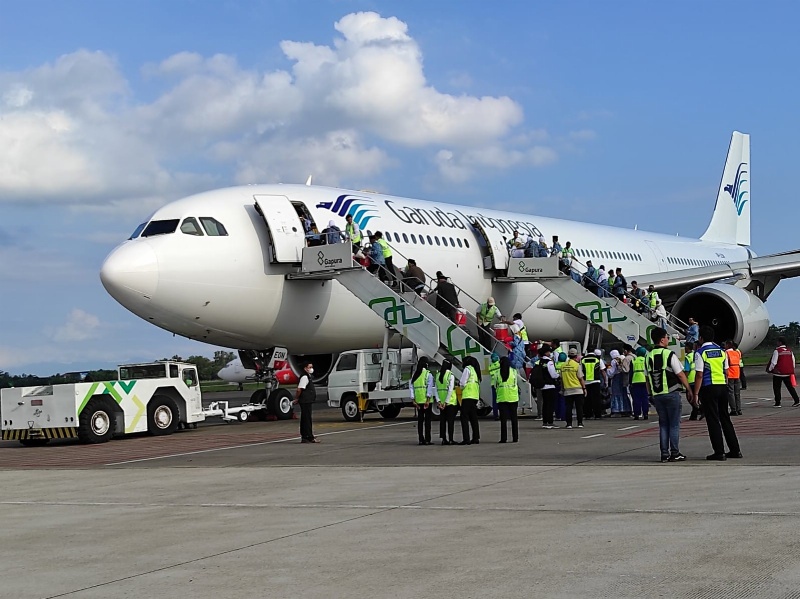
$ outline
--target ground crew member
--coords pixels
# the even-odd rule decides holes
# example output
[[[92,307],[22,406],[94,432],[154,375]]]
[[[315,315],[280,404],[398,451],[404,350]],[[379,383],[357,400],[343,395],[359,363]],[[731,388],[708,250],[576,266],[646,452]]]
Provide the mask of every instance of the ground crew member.
[[[542,370],[541,390],[542,394],[542,417],[543,423],[542,428],[547,429],[554,429],[554,413],[558,392],[555,384],[559,376],[558,372],[551,358],[551,348],[546,343],[538,351],[539,360]],[[532,379],[534,374],[532,371]]]
[[[800,400],[791,382],[791,378],[795,372],[795,360],[792,350],[786,346],[786,342],[784,337],[778,337],[778,346],[774,351],[767,369],[773,376],[773,389],[775,402],[774,407],[781,407],[781,384],[785,385],[794,401],[793,407],[800,405]]]
[[[695,365],[695,355],[696,343],[692,342],[688,342],[685,344],[686,356],[685,354],[684,372],[691,388],[693,388],[696,376]],[[692,405],[692,410],[688,420],[698,420],[698,417],[703,420],[702,407],[699,402],[699,398],[695,398],[696,401]],[[699,326],[698,328],[698,335],[699,333]]]
[[[693,403],[694,395],[678,358],[674,353],[668,349],[669,337],[665,329],[656,326],[650,335],[655,348],[646,356],[647,384],[659,417],[660,448],[661,462],[672,462],[685,461],[685,457],[679,450],[681,411],[681,400],[679,391],[682,385],[686,390],[688,402]]]
[[[452,363],[448,360],[444,360],[435,381],[437,394],[436,398],[440,409],[440,436],[442,445],[448,445],[455,444],[453,437],[454,433],[455,416],[458,410],[457,396],[454,389],[455,381],[455,376],[451,371]]]
[[[418,429],[419,445],[428,445],[432,444],[431,439],[432,401],[436,394],[433,378],[428,368],[428,357],[420,357],[413,375],[409,383],[409,389],[410,397],[413,401],[417,410],[418,418]]]
[[[519,392],[517,381],[517,371],[511,367],[508,357],[502,357],[499,362],[499,382],[497,388],[497,401],[500,411],[501,432],[499,443],[507,443],[507,423],[509,419],[511,420],[512,442],[518,442],[518,414]]]
[[[730,410],[729,416],[742,415],[741,404],[741,385],[740,374],[742,355],[740,351],[736,348],[733,342],[729,340],[725,343],[726,351],[725,351],[728,362],[727,378],[728,380],[728,399]]]
[[[530,346],[530,342],[527,330],[523,320],[522,319],[522,313],[515,313],[513,316],[513,320],[504,322],[509,325],[515,325],[517,328],[517,333],[522,340],[525,346],[525,353],[527,357],[532,357],[529,350]]]
[[[500,358],[498,354],[493,352],[491,355],[491,360],[489,368],[489,373],[492,390],[492,410],[493,416],[496,421],[499,420],[499,411],[497,399],[497,389],[500,382],[499,371],[500,373]]]
[[[476,313],[477,322],[478,324],[479,342],[484,348],[491,349],[494,344],[494,338],[491,327],[494,318],[502,319],[502,315],[496,305],[493,297],[488,297],[486,302],[478,306]]]
[[[393,255],[391,248],[384,238],[381,231],[376,231],[375,235],[375,239],[381,251],[384,260],[387,277],[390,286],[394,286],[396,281],[396,277],[392,259]]]
[[[312,416],[312,409],[316,396],[315,387],[311,377],[314,372],[313,364],[308,362],[303,367],[304,373],[299,380],[296,392],[296,396],[292,403],[299,404],[301,412],[300,423],[300,429],[301,443],[319,443],[320,441],[316,439],[313,433]]]
[[[348,214],[346,217],[346,225],[345,230],[348,239],[354,247],[354,254],[360,246],[362,239],[362,234],[358,225],[354,222],[352,214]]]
[[[477,404],[480,398],[481,372],[477,359],[472,356],[467,356],[463,361],[464,367],[460,381],[462,389],[461,415],[462,437],[461,445],[480,444],[480,434],[477,410]],[[472,435],[470,438],[470,426],[472,430]]]
[[[602,351],[599,349],[595,349],[593,354],[585,356],[581,361],[581,365],[584,370],[587,394],[584,412],[587,418],[601,419],[603,414],[601,394],[603,384],[607,385],[607,375],[605,371],[605,364],[602,360]]]
[[[648,420],[649,410],[649,396],[647,388],[646,367],[646,362],[647,350],[643,347],[639,347],[636,351],[636,356],[633,360],[631,366],[631,380],[630,389],[633,402],[633,408],[634,420],[638,420],[640,415],[644,420]]]
[[[572,414],[574,405],[577,418],[577,428],[583,428],[583,405],[586,394],[586,388],[584,374],[578,359],[578,353],[576,348],[570,348],[568,352],[568,360],[563,363],[560,372],[562,383],[565,402],[565,411],[566,429],[572,429]]]
[[[707,460],[723,461],[727,458],[742,458],[740,447],[728,410],[726,372],[728,365],[725,353],[714,341],[715,332],[711,327],[703,326],[699,332],[700,347],[696,354],[695,362],[696,376],[694,391],[698,394],[704,410],[709,436],[714,452],[707,456]],[[723,434],[729,449],[728,453],[724,452]]]
[[[651,311],[651,312],[655,312],[658,304],[659,296],[655,289],[653,285],[649,285],[648,290],[647,299],[648,297],[648,305]]]

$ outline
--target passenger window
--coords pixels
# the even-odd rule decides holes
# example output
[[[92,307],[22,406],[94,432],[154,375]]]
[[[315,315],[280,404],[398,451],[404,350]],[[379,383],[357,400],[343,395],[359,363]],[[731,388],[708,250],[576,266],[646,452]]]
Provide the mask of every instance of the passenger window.
[[[427,239],[429,245],[433,245],[433,243],[432,239],[430,235],[429,236],[428,234]]]
[[[195,218],[191,217],[187,217],[182,223],[180,229],[182,233],[191,235],[202,236],[203,234],[201,229]]]
[[[170,364],[172,365],[169,365],[169,377],[172,378],[178,378],[178,366],[174,364]]]
[[[448,245],[447,240],[447,238],[443,237],[442,238],[442,244],[446,247]]]
[[[179,220],[177,219],[170,219],[168,220],[159,220],[151,221],[144,230],[141,235],[143,237],[147,237],[165,234],[170,234],[175,232],[178,226]]]
[[[435,236],[434,238],[437,246],[441,245],[440,244],[440,241],[438,237],[439,236]]]
[[[450,243],[451,247],[455,247],[456,245],[455,240],[452,238],[450,238]]]
[[[200,220],[207,235],[212,236],[226,236],[229,234],[222,223],[211,217],[200,217]]]
[[[402,235],[404,243],[408,243],[408,237],[406,233],[403,233]]]
[[[355,370],[357,367],[357,354],[343,354],[340,358],[336,368],[337,371],[342,371]]]
[[[419,241],[421,245],[425,245],[425,240],[423,235],[420,235],[419,237]]]
[[[462,247],[462,240],[460,238],[456,238],[458,239],[455,241],[457,241],[458,247]]]
[[[416,244],[417,242],[415,234],[410,234],[410,236],[412,243]]]
[[[130,239],[134,239],[138,237],[142,232],[147,224],[146,222],[137,226],[135,230],[129,238]]]
[[[469,248],[469,243],[465,238],[464,243],[466,248]]]

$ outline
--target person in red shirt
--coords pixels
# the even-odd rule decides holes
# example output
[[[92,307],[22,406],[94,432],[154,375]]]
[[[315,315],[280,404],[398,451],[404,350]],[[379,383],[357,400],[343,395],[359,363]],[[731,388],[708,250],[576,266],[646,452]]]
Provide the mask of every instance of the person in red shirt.
[[[741,406],[741,382],[740,377],[742,356],[741,352],[737,349],[733,341],[725,341],[725,347],[729,366],[727,372],[728,399],[731,416],[742,415]]]
[[[794,401],[793,407],[800,406],[800,400],[796,391],[791,383],[791,378],[795,372],[795,359],[791,349],[786,346],[786,342],[784,337],[779,337],[778,342],[778,346],[774,351],[771,359],[766,371],[772,373],[773,377],[774,407],[781,407],[781,384],[785,385]]]

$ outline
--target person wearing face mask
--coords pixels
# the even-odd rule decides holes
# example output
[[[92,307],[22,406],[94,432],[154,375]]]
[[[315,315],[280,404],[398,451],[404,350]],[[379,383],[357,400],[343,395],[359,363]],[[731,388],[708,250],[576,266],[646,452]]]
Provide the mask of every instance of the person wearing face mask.
[[[300,429],[301,443],[319,443],[320,441],[314,437],[312,426],[312,412],[313,404],[316,398],[315,388],[311,376],[314,372],[313,364],[308,362],[303,366],[304,373],[299,380],[296,392],[296,397],[292,404],[299,404],[301,412],[300,423]]]

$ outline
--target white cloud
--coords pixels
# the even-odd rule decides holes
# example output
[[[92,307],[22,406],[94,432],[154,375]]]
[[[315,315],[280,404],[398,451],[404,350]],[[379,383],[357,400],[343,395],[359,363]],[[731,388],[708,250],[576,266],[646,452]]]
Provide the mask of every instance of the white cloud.
[[[132,205],[157,204],[215,183],[302,180],[313,171],[317,182],[333,184],[375,176],[395,163],[390,154],[393,145],[428,149],[435,168],[449,180],[465,180],[500,168],[548,165],[557,155],[539,133],[518,131],[523,119],[522,106],[507,96],[452,95],[438,91],[424,76],[422,51],[403,21],[369,12],[348,14],[333,25],[339,36],[329,45],[287,40],[279,45],[292,67],[288,70],[260,70],[241,66],[234,56],[219,54],[208,57],[183,51],[140,69],[150,85],[161,88],[152,101],[138,101],[114,58],[104,53],[80,50],[24,72],[0,72],[0,201],[56,201],[74,205],[93,205],[116,211]],[[458,73],[460,84],[476,87],[467,73]],[[442,159],[442,151],[453,153],[449,160]]]
[[[80,309],[76,308],[71,311],[66,322],[55,330],[52,337],[55,342],[76,342],[85,341],[94,337],[98,334],[101,323],[99,318]]]

